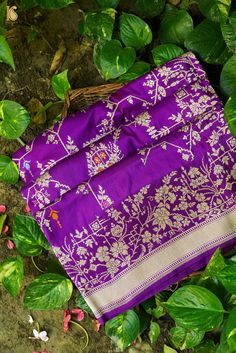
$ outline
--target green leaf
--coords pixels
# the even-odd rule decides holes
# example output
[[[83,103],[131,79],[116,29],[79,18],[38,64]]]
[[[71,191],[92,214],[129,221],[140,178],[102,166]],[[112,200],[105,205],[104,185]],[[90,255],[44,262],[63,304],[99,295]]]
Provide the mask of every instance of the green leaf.
[[[216,347],[213,341],[208,339],[207,341],[203,342],[198,346],[195,348],[194,353],[215,353],[216,351]]]
[[[198,0],[198,5],[201,12],[204,16],[211,20],[215,22],[225,22],[227,19],[231,5],[231,0]]]
[[[20,104],[13,101],[7,100],[4,100],[0,101],[0,136],[10,139],[15,139],[19,137],[20,137],[27,127],[30,121],[30,117],[28,113],[23,106],[20,105]]]
[[[0,62],[3,62],[9,65],[15,70],[15,65],[11,49],[7,41],[3,35],[0,35]]]
[[[4,1],[0,3],[0,27],[4,27],[5,25],[6,16],[7,6],[7,0],[4,0]]]
[[[51,247],[50,246],[47,241],[37,222],[36,222],[34,218],[27,216],[16,214],[14,218],[13,225],[13,236],[15,244],[20,253],[25,256],[36,256],[41,253],[43,248],[47,250]]]
[[[81,294],[79,293],[76,298],[75,300],[77,307],[81,309],[85,312],[91,315],[93,315],[93,312]]]
[[[96,0],[97,4],[102,8],[116,8],[118,6],[119,2],[119,0]]]
[[[146,45],[151,43],[152,39],[152,32],[150,28],[146,22],[145,22],[140,18],[132,14],[124,13],[120,16],[120,37],[125,46],[129,47],[134,47],[135,49],[139,49],[144,47]]]
[[[36,0],[36,2],[41,8],[48,9],[58,9],[63,8],[75,2],[72,0]]]
[[[234,294],[236,294],[236,264],[232,264],[230,265],[226,265],[224,269],[216,275],[218,279],[223,285],[229,293]]]
[[[58,309],[62,307],[66,302],[68,302],[72,294],[73,288],[72,282],[67,278],[58,274],[52,273],[48,273],[40,276],[30,283],[26,289],[24,300],[24,304],[25,308],[32,310],[43,310]]]
[[[155,344],[157,341],[159,337],[160,333],[160,327],[158,323],[152,321],[150,325],[150,327],[148,335],[150,340],[152,344]]]
[[[17,256],[17,258],[9,258],[4,261],[0,264],[0,281],[7,290],[13,297],[17,296],[20,290],[22,284],[23,278],[23,261],[21,257],[22,256]]]
[[[236,305],[231,312],[227,320],[224,328],[226,337],[227,343],[229,347],[230,352],[228,353],[235,352],[236,352]]]
[[[80,23],[80,29],[83,28],[80,31],[81,34],[86,35],[93,40],[97,41],[102,40],[110,40],[112,37],[113,30],[116,12],[117,11],[112,8],[109,8],[102,10],[99,12],[90,11],[85,14],[82,25],[82,27]]]
[[[171,341],[176,348],[181,350],[188,349],[192,348],[198,345],[202,340],[205,334],[205,332],[197,330],[198,329],[188,329],[181,327],[177,326],[170,329],[171,339]]]
[[[7,215],[5,212],[4,214],[0,214],[0,234],[1,236],[3,226],[4,226],[7,216]]]
[[[225,267],[225,261],[223,256],[222,256],[220,248],[218,248],[212,256],[205,270],[201,276],[204,279],[215,275]]]
[[[105,331],[106,333],[112,340],[117,346],[120,350],[125,350],[137,337],[139,333],[140,327],[139,319],[137,314],[132,310],[129,310],[121,314],[106,322],[105,327]]]
[[[222,322],[223,317],[224,309],[219,299],[215,295],[205,288],[195,285],[187,285],[174,292],[168,300],[165,305],[169,314],[175,321],[177,325],[186,328],[197,329],[201,331],[211,331],[218,325]]]
[[[152,54],[154,62],[156,66],[159,66],[169,61],[170,60],[175,58],[183,54],[184,53],[183,49],[179,47],[174,44],[163,44],[156,47],[152,50]]]
[[[163,11],[165,4],[165,0],[136,0],[134,4],[134,8],[136,13],[142,17],[152,18],[157,16],[158,15]]]
[[[178,353],[176,350],[164,344],[164,353]]]
[[[51,82],[53,90],[56,96],[62,100],[66,99],[65,98],[65,95],[68,90],[71,89],[71,86],[68,80],[68,79],[67,75],[68,71],[67,69],[62,72],[56,75],[53,75]]]
[[[129,348],[129,349],[128,353],[153,353],[153,351],[150,345],[149,344],[144,342],[140,343],[138,343],[140,342],[136,343],[134,347]]]
[[[37,4],[36,0],[21,0],[20,5],[20,9],[24,11],[29,10],[34,7],[38,5]]]
[[[224,115],[232,135],[236,136],[236,94],[234,94],[231,98],[230,96],[224,107]]]
[[[220,78],[220,85],[222,90],[227,96],[234,95],[236,94],[236,69],[235,71],[236,63],[236,54],[235,54],[227,61],[222,70]]]
[[[5,155],[0,155],[0,179],[6,182],[11,184],[15,184],[18,180],[19,176],[18,168],[15,162],[13,162],[11,158]]]
[[[200,59],[210,64],[224,64],[230,56],[229,50],[227,48],[222,35],[220,25],[207,19],[205,19],[198,25],[195,28],[188,36],[185,41],[185,45],[187,49],[193,52],[200,57]]]
[[[150,64],[142,61],[137,61],[139,62],[135,62],[134,64],[126,73],[119,77],[118,82],[125,82],[133,80],[143,75],[147,72],[150,71]]]
[[[97,43],[94,48],[94,62],[100,74],[107,80],[118,77],[127,72],[131,68],[135,61],[136,55],[134,48],[122,48],[121,43],[117,40],[108,41],[101,43]]]
[[[227,23],[221,25],[221,29],[223,37],[229,49],[235,53],[236,51],[236,12],[235,12],[231,14],[231,15],[228,19]]]
[[[193,30],[193,21],[189,13],[185,10],[178,10],[175,8],[165,11],[165,12],[161,21],[160,28],[160,39],[162,43],[172,43],[182,45],[187,37]]]

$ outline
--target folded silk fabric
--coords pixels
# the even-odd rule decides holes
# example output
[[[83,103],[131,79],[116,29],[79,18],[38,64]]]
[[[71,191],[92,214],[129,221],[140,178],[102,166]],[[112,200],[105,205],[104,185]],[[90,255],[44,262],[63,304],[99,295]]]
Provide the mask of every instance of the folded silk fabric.
[[[98,102],[83,111],[72,114],[39,135],[25,146],[14,153],[13,160],[18,164],[21,177],[25,182],[21,192],[59,260],[101,323],[134,306],[205,265],[216,248],[227,250],[236,244],[236,207],[235,203],[236,177],[236,139],[231,136],[224,119],[222,105],[210,84],[203,69],[192,53],[187,53],[130,82],[106,99]]]

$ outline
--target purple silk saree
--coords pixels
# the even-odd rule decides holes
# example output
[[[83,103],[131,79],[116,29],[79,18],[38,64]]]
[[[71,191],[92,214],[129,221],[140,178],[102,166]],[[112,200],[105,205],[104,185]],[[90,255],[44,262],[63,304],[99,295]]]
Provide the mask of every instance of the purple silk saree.
[[[100,101],[83,111],[72,114],[39,135],[25,146],[14,153],[13,160],[19,165],[21,179],[25,182],[21,192],[59,260],[92,309],[101,323],[134,306],[205,265],[216,248],[221,247],[224,251],[236,244],[236,207],[235,203],[236,177],[236,139],[231,136],[224,119],[222,105],[210,84],[200,64],[192,53],[187,53],[129,83],[105,100]]]

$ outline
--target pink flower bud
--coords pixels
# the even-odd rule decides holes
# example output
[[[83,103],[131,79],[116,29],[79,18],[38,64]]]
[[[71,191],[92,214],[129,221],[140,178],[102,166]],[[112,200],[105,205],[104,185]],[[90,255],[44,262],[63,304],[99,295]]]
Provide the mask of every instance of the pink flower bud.
[[[72,309],[72,310],[71,312],[76,315],[77,322],[78,321],[82,321],[84,319],[85,315],[84,313],[81,309],[77,308],[76,309]]]
[[[0,207],[0,213],[5,213],[6,211],[6,206],[1,204]]]
[[[7,246],[9,250],[13,250],[15,247],[15,245],[13,241],[9,239],[7,242]]]
[[[9,230],[9,226],[8,225],[4,225],[2,229],[2,234],[6,234]]]

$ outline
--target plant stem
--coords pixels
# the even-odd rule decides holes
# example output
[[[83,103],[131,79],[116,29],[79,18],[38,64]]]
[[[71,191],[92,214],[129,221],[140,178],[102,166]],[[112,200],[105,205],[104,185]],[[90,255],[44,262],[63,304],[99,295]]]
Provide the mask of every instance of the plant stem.
[[[46,272],[44,271],[38,267],[34,260],[33,256],[31,256],[31,260],[34,266],[39,272],[44,273]]]
[[[88,334],[86,330],[82,325],[75,321],[71,320],[68,322],[76,325],[85,333],[86,339],[86,344],[82,349],[82,351],[88,346],[89,342],[89,338]]]
[[[0,238],[0,242],[2,240],[13,240],[14,242],[14,238],[10,237],[2,237],[4,238]]]
[[[23,146],[25,146],[27,144],[19,137],[18,136],[17,141]]]

